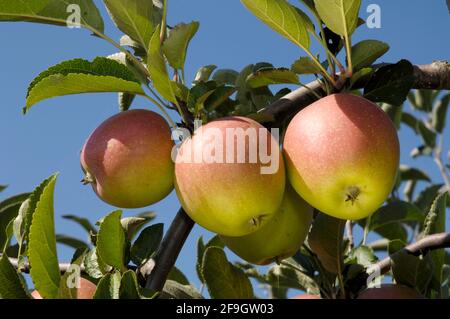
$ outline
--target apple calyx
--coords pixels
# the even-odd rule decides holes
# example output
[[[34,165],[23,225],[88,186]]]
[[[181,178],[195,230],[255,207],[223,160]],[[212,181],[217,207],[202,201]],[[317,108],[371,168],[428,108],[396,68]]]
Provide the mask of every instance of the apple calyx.
[[[351,201],[351,204],[354,205],[354,204],[361,192],[360,188],[355,186],[351,186],[347,188],[349,189],[348,190],[347,195],[345,202]]]
[[[94,184],[96,183],[96,180],[95,179],[90,173],[86,172],[84,177],[81,181],[81,182],[83,185]]]
[[[265,219],[266,215],[260,215],[255,217],[254,217],[250,219],[249,223],[256,228],[260,228],[259,227],[262,223],[263,219]]]

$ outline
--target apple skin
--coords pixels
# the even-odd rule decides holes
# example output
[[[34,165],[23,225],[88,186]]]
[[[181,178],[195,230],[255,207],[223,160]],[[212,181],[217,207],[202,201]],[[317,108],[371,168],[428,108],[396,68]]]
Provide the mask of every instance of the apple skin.
[[[124,208],[141,208],[155,203],[166,197],[173,190],[174,164],[170,155],[174,144],[171,138],[171,130],[164,118],[158,114],[148,110],[136,109],[119,113],[111,117],[97,127],[87,140],[81,153],[81,164],[83,169],[93,180],[92,186],[97,195],[104,201],[114,206]]]
[[[248,262],[260,265],[265,265],[283,260],[292,256],[299,250],[305,240],[312,222],[313,214],[313,208],[308,204],[289,186],[287,186],[282,204],[275,215],[263,226],[255,232],[242,237],[234,237],[220,236],[227,247],[237,255]]]
[[[80,278],[80,288],[77,289],[77,298],[75,299],[93,299],[96,289],[96,285],[89,281],[89,280],[82,278]],[[31,296],[35,299],[43,299],[37,290],[34,290],[31,294]]]
[[[292,299],[323,299],[318,295],[307,294],[303,294],[301,295],[297,295],[291,298]]]
[[[375,104],[361,97],[348,94],[334,94],[317,101],[299,112],[290,123],[286,132],[283,145],[288,177],[295,190],[311,205],[321,211],[336,218],[354,220],[365,218],[377,210],[386,199],[394,186],[399,164],[399,142],[396,130],[390,118]]]
[[[426,299],[412,288],[406,286],[393,284],[385,284],[378,288],[371,288],[367,289],[360,293],[357,299]]]
[[[254,120],[242,117],[228,117],[213,121],[197,129],[192,137],[186,139],[180,147],[175,166],[175,188],[183,208],[192,219],[201,226],[215,233],[228,236],[243,236],[255,231],[268,221],[277,210],[282,201],[285,185],[285,170],[283,158],[278,143],[271,133]],[[267,166],[261,163],[259,155],[255,163],[249,162],[249,144],[259,146],[261,134],[257,134],[256,139],[247,139],[244,150],[246,155],[244,163],[237,163],[237,147],[233,149],[234,163],[209,163],[202,155],[198,160],[194,160],[195,150],[210,148],[212,143],[211,136],[213,131],[223,138],[223,149],[214,149],[211,153],[218,152],[225,154],[231,144],[227,142],[226,133],[226,128],[233,129],[240,128],[244,130],[251,129],[257,129],[259,133],[263,132],[262,138],[267,138],[267,148],[272,156],[278,160],[279,166],[274,174],[261,174],[261,167]],[[233,138],[233,145],[237,145],[237,138]],[[180,157],[185,159],[180,161]]]

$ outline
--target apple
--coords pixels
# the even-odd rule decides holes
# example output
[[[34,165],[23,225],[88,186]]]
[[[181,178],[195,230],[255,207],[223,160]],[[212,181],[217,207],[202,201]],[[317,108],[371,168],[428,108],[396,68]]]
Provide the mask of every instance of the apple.
[[[77,290],[77,299],[93,299],[96,289],[96,285],[89,281],[89,280],[82,278],[80,278],[80,286]],[[31,296],[35,299],[42,299],[42,298],[38,291],[34,290],[31,294]]]
[[[367,289],[360,293],[357,299],[423,299],[425,298],[414,289],[406,286],[394,284],[384,284],[379,288],[371,288]]]
[[[267,222],[277,210],[283,198],[285,183],[285,167],[278,142],[270,132],[254,120],[242,117],[228,117],[213,121],[196,129],[192,137],[185,139],[180,147],[176,157],[175,170],[175,188],[183,208],[194,221],[206,229],[219,234],[229,236],[242,236],[254,232]],[[266,154],[270,158],[265,158],[261,153]]]
[[[312,222],[313,212],[313,208],[302,199],[291,187],[287,186],[283,201],[276,214],[263,226],[257,231],[245,236],[239,237],[233,237],[221,236],[222,240],[230,250],[243,259],[251,263],[261,265],[265,265],[283,260],[292,256],[299,250],[305,240]]]
[[[291,298],[292,299],[323,299],[318,295],[307,294],[303,294],[301,295],[297,295]]]
[[[321,211],[336,218],[354,220],[367,217],[379,208],[386,199],[394,186],[399,164],[399,142],[396,129],[389,117],[375,104],[361,97],[348,94],[333,94],[314,103],[302,110],[292,119],[286,131],[283,145],[288,177],[295,190],[311,205]]]
[[[86,174],[85,181],[91,183],[96,194],[104,201],[116,207],[129,208],[139,208],[151,205],[165,198],[173,189],[174,165],[171,154],[174,144],[171,138],[171,130],[164,118],[154,112],[148,110],[136,109],[119,113],[106,120],[88,138],[81,152],[81,165]]]

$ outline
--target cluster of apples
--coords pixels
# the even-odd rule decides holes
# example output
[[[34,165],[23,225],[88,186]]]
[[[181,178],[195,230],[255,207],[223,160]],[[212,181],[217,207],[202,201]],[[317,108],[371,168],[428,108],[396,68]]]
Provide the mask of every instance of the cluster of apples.
[[[399,159],[399,143],[395,127],[387,115],[376,105],[364,98],[348,94],[334,94],[317,101],[299,112],[286,129],[281,152],[279,143],[270,132],[257,122],[243,117],[231,117],[215,120],[201,127],[202,131],[212,129],[225,143],[208,151],[214,155],[231,153],[232,162],[172,160],[173,142],[168,124],[160,115],[147,110],[130,110],[111,117],[98,127],[88,139],[81,152],[81,163],[86,175],[85,181],[91,183],[95,192],[107,203],[124,208],[139,208],[158,202],[168,195],[174,186],[183,208],[194,221],[205,228],[220,235],[227,246],[243,259],[256,264],[267,264],[293,255],[304,242],[312,221],[313,207],[334,217],[354,220],[369,216],[385,201],[395,182]],[[179,147],[177,158],[189,154],[196,154],[196,150],[210,147],[211,136],[196,132]],[[279,160],[278,169],[271,174],[262,174],[261,169],[267,165],[260,159],[250,161],[252,146],[258,148],[262,141],[266,142],[268,156]],[[245,161],[240,161],[234,153],[240,141],[227,139],[228,128],[244,130],[255,129],[260,133],[249,137],[244,150]]]

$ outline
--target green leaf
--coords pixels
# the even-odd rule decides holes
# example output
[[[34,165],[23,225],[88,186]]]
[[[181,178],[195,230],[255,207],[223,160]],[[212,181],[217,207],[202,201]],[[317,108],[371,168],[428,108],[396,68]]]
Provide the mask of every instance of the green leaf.
[[[316,10],[322,20],[331,31],[343,37],[347,37],[351,35],[357,27],[358,23],[358,16],[361,5],[361,0],[314,0]]]
[[[414,287],[422,293],[426,290],[429,285],[433,275],[433,264],[430,255],[420,256],[414,256],[408,251],[403,249],[391,255],[392,273],[396,283]]]
[[[398,129],[400,129],[402,114],[403,105],[397,106],[389,105],[391,104],[382,103],[380,106],[390,118],[396,127],[398,131]],[[365,70],[367,69],[362,69]]]
[[[435,132],[428,128],[423,121],[418,121],[417,124],[417,130],[421,137],[425,145],[426,146],[432,148],[436,145],[436,140],[437,136]]]
[[[433,108],[432,115],[432,126],[436,132],[443,133],[443,131],[445,127],[446,120],[448,107],[450,102],[450,94],[447,94],[441,99],[437,102]]]
[[[164,224],[158,224],[152,225],[144,229],[136,240],[133,244],[130,251],[131,255],[131,259],[136,265],[140,265],[146,261],[152,256],[159,246],[161,242],[163,236],[163,232]]]
[[[241,0],[245,7],[264,23],[277,32],[289,40],[303,49],[308,51],[310,44],[310,40],[307,28],[308,22],[304,20],[303,16],[299,14],[297,10],[285,0]]]
[[[124,270],[125,250],[125,234],[120,222],[122,213],[123,211],[117,210],[105,217],[101,223],[97,239],[97,253],[103,262],[113,267],[118,270]]]
[[[205,283],[205,279],[204,279],[202,270],[204,253],[205,253],[206,249],[210,247],[218,247],[223,249],[225,246],[220,237],[216,235],[207,242],[205,246],[202,235],[199,237],[197,243],[197,259],[196,268],[197,274],[200,280],[203,284]]]
[[[174,266],[170,272],[167,279],[175,281],[183,285],[189,285],[190,283],[186,276],[183,274],[181,270]]]
[[[129,110],[136,96],[137,95],[127,93],[119,92],[118,94],[118,98],[119,110],[122,112]]]
[[[441,286],[441,298],[444,299],[450,299],[450,265],[444,265],[443,270],[443,277],[444,279]]]
[[[424,216],[418,207],[417,208],[414,204],[402,201],[394,201],[378,209],[371,217],[370,230],[375,230],[388,224],[394,223],[395,224],[411,221],[423,222]]]
[[[267,276],[267,280],[270,285],[277,287],[290,288],[302,290],[312,294],[320,294],[320,289],[318,285],[314,280],[304,273],[298,270],[288,266],[284,265],[276,265],[269,269]]]
[[[43,298],[55,298],[57,297],[61,279],[56,248],[56,241],[54,221],[54,192],[57,175],[54,175],[46,181],[41,194],[37,202],[35,210],[32,216],[32,221],[30,226],[28,248],[28,256],[31,268],[30,274],[36,289]]]
[[[212,80],[216,82],[219,85],[229,85],[234,86],[236,83],[239,74],[237,71],[230,69],[220,69],[213,73],[214,74],[212,78]]]
[[[122,276],[119,293],[120,297],[120,299],[138,299],[140,298],[139,291],[139,285],[137,279],[136,273],[131,270],[127,270]]]
[[[68,13],[68,4],[78,5],[81,9],[81,26],[91,29],[92,28],[102,32],[104,31],[104,24],[99,11],[92,0],[71,0],[69,3],[65,0],[34,0],[20,1],[0,0],[0,21],[21,21],[42,23],[63,26],[67,26],[67,21],[72,12]]]
[[[140,229],[156,217],[156,213],[152,213],[145,217],[128,217],[121,219],[121,223],[126,235],[126,238],[130,241],[131,241]]]
[[[204,108],[204,104],[209,97],[213,94],[217,87],[216,83],[213,81],[209,81],[207,82],[200,82],[193,86],[189,92],[187,100],[187,105],[188,109],[196,115]]]
[[[250,94],[250,90],[247,86],[246,82],[248,77],[252,74],[254,66],[255,65],[251,64],[243,68],[239,74],[239,75],[236,81],[236,87],[238,90],[236,96],[236,100],[242,104],[242,105],[246,105],[250,104],[251,106],[251,100],[249,96]]]
[[[8,186],[9,185],[0,185],[0,192],[4,191]]]
[[[246,82],[248,87],[253,88],[257,88],[262,87],[273,84],[299,84],[298,76],[294,72],[287,69],[279,68],[281,69],[263,69],[249,75]]]
[[[48,184],[51,178],[49,178],[41,183],[30,195],[29,193],[28,199],[24,200],[19,210],[19,212],[15,220],[14,219],[13,231],[19,246],[19,252],[20,250],[19,258],[21,258],[24,252],[23,249],[24,242],[28,242],[29,237],[29,233],[33,215],[36,209],[36,206],[41,196],[43,191]]]
[[[142,70],[145,69],[140,62],[136,62],[132,60],[123,52],[119,52],[114,54],[113,54],[106,57],[108,59],[118,62],[123,65],[127,67],[128,70],[132,72],[135,78],[136,79],[142,84],[147,85],[149,82],[148,76],[146,71]],[[124,92],[119,92],[122,93]]]
[[[274,97],[272,92],[271,91],[268,86],[264,86],[257,88],[253,89],[250,91],[251,95],[251,99],[253,103],[256,107],[257,111],[259,111],[265,108],[269,105],[274,101]]]
[[[378,259],[373,250],[373,249],[367,246],[360,246],[353,248],[348,255],[346,262],[346,263],[350,263],[353,261],[356,263],[361,265],[367,268],[368,267],[377,262]]]
[[[20,194],[22,195],[17,195],[9,198],[1,202],[0,203],[0,251],[4,250],[3,249],[9,242],[11,235],[7,233],[7,229],[10,224],[17,216],[19,212],[21,206],[23,202],[29,194]]]
[[[435,198],[425,219],[424,225],[423,236],[424,236],[445,231],[446,211],[447,196],[447,192],[442,192]]]
[[[406,241],[408,236],[407,230],[403,224],[392,223],[388,223],[383,225],[376,229],[374,231],[380,235],[384,238],[391,240],[399,239],[403,241]]]
[[[298,8],[294,6],[294,7],[299,15],[300,15],[307,30],[309,32],[313,34],[315,33],[315,25],[307,14]]]
[[[63,244],[69,247],[76,248],[74,249],[83,248],[89,248],[89,244],[88,244],[85,242],[76,238],[67,235],[63,235],[60,234],[56,235],[56,239],[57,243]]]
[[[364,96],[368,99],[375,102],[383,102],[395,105],[401,105],[405,100],[414,83],[414,70],[412,64],[406,60],[402,60],[395,64],[381,67],[376,71],[367,84],[364,89]]]
[[[245,275],[250,278],[256,279],[259,283],[266,284],[268,283],[267,278],[265,275],[261,274],[257,268],[255,268],[255,265],[247,263],[235,262],[234,265],[238,268],[244,271]]]
[[[165,284],[162,292],[160,298],[163,299],[203,299],[203,297],[193,286],[189,285],[183,285],[175,281],[171,280],[167,280]]]
[[[120,30],[126,34],[142,48],[146,49],[149,43],[156,26],[161,22],[155,19],[156,12],[158,8],[154,7],[153,1],[143,0],[103,0],[109,14],[116,25]]]
[[[353,88],[355,84],[359,81],[363,79],[370,78],[374,71],[373,68],[363,68],[353,73],[351,78],[350,81],[350,87]]]
[[[302,75],[303,74],[316,74],[321,73],[321,71],[319,67],[314,62],[311,58],[307,57],[301,57],[292,64],[291,69],[294,73]]]
[[[407,202],[411,202],[413,200],[413,196],[415,189],[417,185],[417,181],[415,180],[407,180],[404,187],[403,192],[405,199]]]
[[[77,223],[82,227],[85,229],[88,234],[96,234],[97,232],[97,230],[91,223],[87,218],[84,218],[73,215],[63,215],[62,218],[73,221]]]
[[[0,299],[31,299],[26,289],[23,284],[23,280],[18,276],[22,275],[18,274],[14,267],[10,262],[6,254],[2,254],[0,257]]]
[[[227,86],[219,86],[210,94],[204,103],[204,106],[207,111],[210,112],[219,108],[227,101],[228,101],[230,96],[236,92],[236,88],[235,87]]]
[[[93,299],[119,299],[120,294],[121,278],[121,274],[117,271],[112,272],[114,273],[109,273],[104,276],[99,282],[96,289]]]
[[[123,92],[143,95],[145,94],[138,79],[126,66],[114,60],[102,57],[98,57],[91,62],[81,59],[77,59],[66,61],[52,67],[38,75],[32,82],[28,89],[26,105],[24,108],[24,114],[35,104],[43,100],[54,97],[86,93],[111,92]]]
[[[424,181],[431,182],[431,180],[428,175],[424,172],[416,168],[411,167],[404,165],[400,165],[400,170],[399,168],[400,173],[400,177],[402,181],[411,180],[420,181],[420,180]]]
[[[411,129],[417,134],[418,119],[413,115],[409,113],[405,112],[402,113],[401,121]]]
[[[389,46],[387,43],[376,40],[364,40],[354,45],[351,49],[351,54],[353,65],[355,70],[359,70],[365,67],[371,66],[376,60],[382,56],[389,50]]]
[[[197,84],[199,82],[204,82],[208,81],[210,77],[213,72],[217,67],[216,65],[208,65],[202,67],[197,71],[193,84]]]
[[[315,218],[308,237],[308,242],[311,248],[317,256],[325,269],[332,274],[337,274],[342,267],[342,249],[343,235],[345,223],[345,220],[339,219],[320,213]]]
[[[204,285],[205,281],[202,271],[202,266],[204,253],[206,249],[203,239],[203,236],[200,236],[197,241],[197,254],[196,269],[197,275],[200,280]]]
[[[288,294],[288,289],[286,288],[282,288],[275,286],[270,286],[269,289],[269,295],[271,299],[288,299],[288,297],[287,292]]]
[[[388,243],[388,247],[387,251],[389,255],[391,255],[399,251],[405,247],[406,245],[406,243],[402,240],[397,239],[393,240],[390,240]]]
[[[424,212],[428,212],[431,206],[438,194],[440,189],[442,188],[443,184],[439,184],[435,185],[432,185],[422,190],[417,197],[414,202],[414,203],[420,210]]]
[[[162,49],[170,65],[175,69],[184,69],[184,66],[186,58],[187,50],[190,42],[197,32],[199,28],[199,22],[194,21],[188,24],[182,23],[177,25],[172,29],[170,31],[168,37],[163,44]]]
[[[428,112],[432,111],[433,106],[434,102],[440,92],[437,90],[430,90],[424,89],[422,90],[416,90],[408,95],[408,99],[413,107],[415,109],[424,112]]]
[[[22,203],[27,200],[27,199],[30,195],[30,193],[23,193],[21,194],[15,195],[4,200],[0,202],[0,211],[3,211],[9,208],[17,205]]]
[[[249,279],[247,277],[242,270],[229,263],[223,249],[218,247],[208,247],[204,253],[202,265],[202,271],[210,296],[215,299],[253,299],[253,289]]]
[[[120,45],[125,47],[127,46],[133,49],[134,51],[134,55],[143,58],[141,59],[145,59],[147,56],[147,47],[142,47],[140,44],[133,40],[128,35],[124,35],[120,38],[119,43]]]
[[[433,148],[424,145],[420,145],[422,146],[417,147],[412,150],[410,154],[412,158],[416,158],[420,156],[431,156],[433,152]]]
[[[437,196],[432,205],[426,217],[424,224],[424,230],[421,235],[425,236],[431,234],[445,232],[446,228],[446,212],[447,196],[447,192],[443,192]],[[437,249],[430,253],[433,263],[434,267],[434,271],[432,281],[432,288],[440,294],[440,286],[443,279],[442,274],[443,267],[445,260],[445,249]]]
[[[87,274],[91,277],[96,279],[100,278],[105,274],[111,271],[112,268],[104,263],[100,258],[97,253],[97,249],[94,247],[92,250],[87,253],[85,258],[84,261],[85,270]]]
[[[176,97],[173,85],[168,73],[167,68],[163,55],[160,40],[160,31],[162,27],[158,26],[155,31],[153,35],[149,44],[147,64],[151,79],[154,87],[160,93],[162,97],[171,102],[177,103]]]

